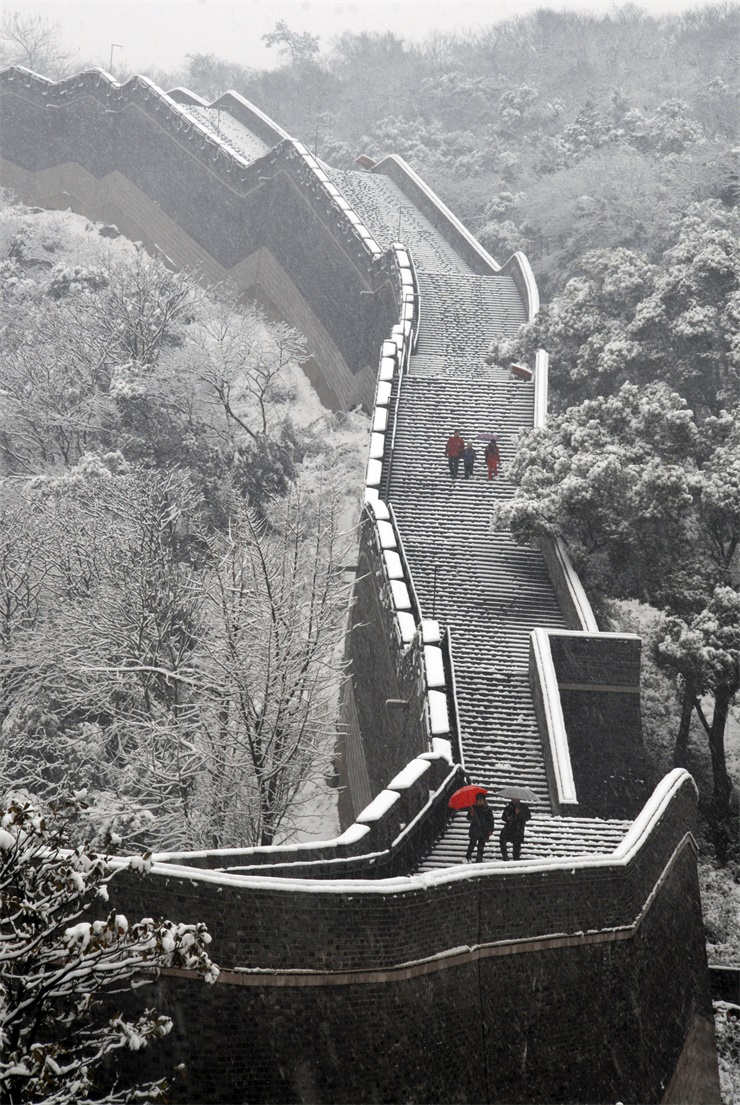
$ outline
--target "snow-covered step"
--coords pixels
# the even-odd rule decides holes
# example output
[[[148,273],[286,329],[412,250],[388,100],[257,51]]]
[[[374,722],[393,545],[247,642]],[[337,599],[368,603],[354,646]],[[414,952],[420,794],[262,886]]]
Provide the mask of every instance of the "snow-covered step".
[[[181,110],[196,120],[211,136],[228,150],[235,153],[245,161],[250,163],[264,156],[272,147],[223,108],[194,105],[189,103],[181,105]]]
[[[388,248],[393,242],[400,241],[410,249],[418,272],[424,270],[473,274],[472,270],[454,248],[419,210],[408,196],[389,178],[380,174],[333,169],[326,169],[327,173],[333,183],[352,206],[375,239],[384,248]]]
[[[410,366],[410,375],[442,376],[448,374],[479,379],[489,378],[505,384],[511,377],[500,368],[489,366],[485,359],[491,340],[503,334],[514,334],[526,320],[524,308],[512,278],[506,275],[477,276],[442,273],[418,272],[420,324],[418,344]]]
[[[531,820],[527,825],[521,856],[522,861],[552,857],[571,858],[611,854],[620,843],[631,825],[631,821],[588,818],[565,818],[548,816],[533,807]],[[420,865],[420,871],[437,870],[464,862],[468,843],[468,823],[462,811],[453,817],[444,836]],[[501,815],[505,800],[490,802],[494,810],[496,827],[484,853],[484,861],[501,861],[498,838],[502,826]]]

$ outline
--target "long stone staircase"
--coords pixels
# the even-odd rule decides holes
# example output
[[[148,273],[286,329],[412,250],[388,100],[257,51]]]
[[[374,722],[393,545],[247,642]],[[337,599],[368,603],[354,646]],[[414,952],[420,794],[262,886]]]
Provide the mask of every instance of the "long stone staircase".
[[[566,627],[540,552],[516,545],[508,532],[491,529],[491,505],[514,494],[506,473],[521,431],[533,425],[534,386],[484,361],[492,338],[515,332],[525,321],[524,307],[513,280],[505,274],[476,275],[424,215],[417,211],[393,181],[375,174],[332,170],[330,176],[382,246],[400,238],[414,257],[419,293],[420,326],[417,346],[399,388],[388,497],[393,506],[424,617],[435,617],[451,632],[463,760],[471,780],[488,788],[491,795],[510,783],[529,787],[540,798],[528,827],[522,860],[612,852],[629,827],[628,821],[554,817],[550,806],[544,758],[530,689],[528,672],[530,633],[536,627]],[[467,820],[458,814],[420,869],[429,870],[464,861],[467,842]],[[451,480],[444,451],[446,439],[456,427],[478,452],[473,478]],[[499,477],[488,482],[483,454],[485,433],[496,433],[502,458]],[[494,836],[487,859],[498,859],[498,845]],[[497,818],[505,801],[494,802]]]

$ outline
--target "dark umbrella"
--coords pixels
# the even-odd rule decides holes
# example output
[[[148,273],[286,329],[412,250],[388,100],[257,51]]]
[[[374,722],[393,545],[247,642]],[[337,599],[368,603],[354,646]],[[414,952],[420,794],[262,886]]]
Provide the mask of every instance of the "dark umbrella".
[[[491,441],[498,442],[498,437],[495,433],[482,432],[476,435],[475,440],[479,442],[487,442]]]
[[[474,785],[466,785],[453,793],[448,802],[448,807],[455,809],[461,809],[470,807],[474,805],[478,794],[484,795],[488,793],[485,787]]]
[[[500,789],[496,791],[496,797],[505,798],[518,799],[529,804],[539,803],[540,799],[531,789],[524,786],[511,785]]]

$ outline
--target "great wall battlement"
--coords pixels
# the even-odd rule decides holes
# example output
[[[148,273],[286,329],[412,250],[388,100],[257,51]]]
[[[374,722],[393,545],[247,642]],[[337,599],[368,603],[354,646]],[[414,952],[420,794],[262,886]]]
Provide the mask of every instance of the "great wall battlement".
[[[211,105],[181,88],[166,94],[142,77],[120,85],[96,69],[55,84],[20,68],[0,72],[2,183],[28,204],[73,210],[118,229],[179,268],[196,269],[204,281],[228,280],[267,301],[305,335],[313,357],[306,369],[324,402],[339,409],[362,402],[372,414],[351,649],[352,675],[343,704],[346,735],[340,758],[342,836],[324,843],[157,856],[146,883],[123,872],[116,893],[122,909],[208,923],[222,976],[213,989],[170,973],[156,984],[156,1002],[176,1023],[163,1045],[137,1057],[137,1077],[187,1064],[178,1099],[192,1101],[702,1102],[719,1100],[694,845],[695,787],[686,772],[672,772],[651,796],[646,789],[640,723],[638,637],[600,632],[562,545],[524,550],[487,525],[489,501],[513,494],[505,469],[520,430],[544,422],[547,402],[547,354],[518,378],[483,360],[492,337],[513,332],[538,309],[537,290],[527,259],[518,254],[500,267],[407,165],[391,155],[367,171],[332,170],[239,96],[230,92]],[[512,782],[529,786],[540,797],[521,862],[464,864],[465,824],[447,817],[447,798],[466,776],[494,791]],[[450,482],[442,453],[453,426],[499,433],[504,465],[500,479]]]

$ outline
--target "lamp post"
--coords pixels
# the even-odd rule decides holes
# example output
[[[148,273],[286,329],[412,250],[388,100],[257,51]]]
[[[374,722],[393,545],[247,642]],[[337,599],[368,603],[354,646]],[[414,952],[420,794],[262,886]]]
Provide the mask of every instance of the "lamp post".
[[[111,75],[114,75],[113,70],[113,52],[115,48],[122,50],[123,46],[115,43],[111,43],[110,54],[110,60],[109,71]]]

